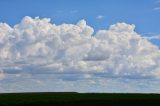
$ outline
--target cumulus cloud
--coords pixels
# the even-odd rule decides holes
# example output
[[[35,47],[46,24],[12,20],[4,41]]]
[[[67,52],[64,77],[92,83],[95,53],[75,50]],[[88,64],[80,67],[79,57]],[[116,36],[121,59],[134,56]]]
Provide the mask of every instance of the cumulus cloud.
[[[135,74],[140,75],[145,74],[150,75],[151,72],[156,70],[157,66],[159,69],[159,54],[160,52],[157,46],[154,45],[147,40],[142,38],[141,36],[134,31],[136,25],[131,25],[124,23],[118,23],[110,26],[109,30],[102,30],[98,31],[94,36],[93,33],[94,29],[87,25],[85,20],[82,20],[75,25],[71,24],[65,24],[59,25],[51,24],[49,18],[40,19],[37,17],[33,19],[33,18],[27,16],[22,19],[23,20],[12,28],[8,25],[4,23],[0,23],[1,35],[1,47],[0,51],[1,64],[2,70],[7,70],[7,68],[21,70],[25,69],[27,71],[28,68],[32,67],[33,71],[39,72],[35,69],[41,66],[42,71],[45,73],[47,70],[52,73],[89,73],[106,73],[114,75],[119,74],[117,75],[123,74],[121,75],[129,74],[133,75]],[[11,66],[11,68],[3,66],[4,62]],[[13,61],[10,64],[9,61]]]
[[[68,80],[74,81],[84,79],[92,84],[96,81],[90,79],[93,77],[106,79],[107,78],[142,79],[151,78],[156,79],[160,79],[160,51],[158,46],[154,45],[147,39],[145,39],[140,35],[134,31],[136,25],[132,25],[124,23],[119,23],[111,25],[109,29],[97,31],[95,35],[93,35],[94,29],[86,24],[86,20],[82,20],[75,24],[65,24],[57,25],[50,23],[50,19],[46,18],[40,19],[39,17],[33,18],[27,16],[22,19],[20,23],[12,27],[5,23],[0,23],[0,66],[2,71],[0,73],[0,79],[5,78],[4,75],[13,74],[20,76],[23,75],[31,75],[34,79],[34,75],[41,74],[58,74],[62,75],[71,74],[76,74],[79,76],[73,77],[59,77],[55,79]],[[102,81],[105,82],[105,80]]]

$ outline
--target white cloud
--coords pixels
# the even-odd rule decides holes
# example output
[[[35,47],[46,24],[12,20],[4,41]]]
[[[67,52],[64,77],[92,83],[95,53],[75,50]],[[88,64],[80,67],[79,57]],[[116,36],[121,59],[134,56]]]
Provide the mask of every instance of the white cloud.
[[[142,38],[144,38],[149,40],[156,39],[160,39],[160,35],[156,35],[158,36],[146,36]]]
[[[101,15],[100,15],[95,18],[97,19],[103,19],[105,17]]]
[[[152,93],[150,92],[155,93],[160,92],[160,88],[159,84],[160,84],[159,80],[147,79],[128,79],[118,78],[98,77],[93,75],[90,77],[85,78],[84,75],[71,74],[71,75],[66,74],[66,75],[42,74],[40,75],[38,74],[33,77],[29,76],[25,74],[21,74],[21,76],[7,75],[9,76],[6,76],[11,78],[6,80],[0,83],[0,91],[3,92],[48,92],[59,91],[57,92],[63,91],[86,92],[121,92],[128,93],[128,92]]]
[[[152,44],[149,40],[145,39],[138,34],[134,30],[136,25],[131,25],[124,23],[118,23],[110,26],[109,30],[100,30],[93,36],[94,29],[86,24],[86,20],[82,20],[76,24],[66,24],[56,25],[50,23],[50,19],[46,18],[40,19],[38,17],[33,19],[33,18],[27,16],[22,19],[20,23],[12,27],[4,23],[0,23],[0,64],[1,70],[0,76],[2,80],[4,74],[8,74],[4,78],[14,79],[8,76],[11,75],[17,75],[23,80],[25,80],[23,75],[30,75],[31,79],[35,79],[33,75],[42,74],[46,74],[61,75],[61,77],[54,78],[57,80],[69,81],[73,81],[75,84],[78,80],[80,84],[83,79],[86,83],[88,82],[95,83],[95,78],[103,79],[103,81],[97,82],[98,83],[106,82],[105,78],[110,78],[135,79],[144,79],[148,78],[155,79],[159,79],[160,67],[160,51],[158,46]],[[69,77],[63,76],[67,74],[73,74],[78,75],[75,77],[71,76]],[[41,83],[43,82],[37,81]]]
[[[160,7],[155,7],[153,10],[158,11],[156,10],[160,10]]]
[[[84,72],[82,73],[94,72],[101,73],[103,72],[108,73],[112,73],[114,76],[118,72],[124,75],[124,74],[129,72],[132,75],[131,73],[144,74],[148,74],[153,71],[156,65],[159,65],[156,59],[159,59],[159,51],[158,47],[152,44],[146,39],[145,39],[135,32],[134,31],[135,25],[131,25],[124,23],[118,23],[110,26],[109,30],[101,30],[97,32],[95,36],[93,36],[93,28],[87,25],[85,20],[82,20],[75,25],[71,24],[67,24],[57,25],[49,23],[50,19],[45,18],[41,19],[37,18],[33,19],[30,17],[25,17],[20,24],[15,25],[13,29],[6,24],[1,24],[1,34],[3,35],[1,38],[1,53],[0,55],[1,59],[1,63],[6,63],[6,60],[15,61],[12,63],[7,63],[13,66],[20,67],[20,69],[34,67],[36,72],[37,72],[35,67],[47,68],[43,71],[50,69],[51,70],[56,69],[52,72],[65,72],[70,73],[74,72],[79,73]],[[27,63],[22,66],[20,61]],[[152,68],[152,70],[148,71],[148,68]],[[10,68],[8,67],[1,66],[5,68]]]

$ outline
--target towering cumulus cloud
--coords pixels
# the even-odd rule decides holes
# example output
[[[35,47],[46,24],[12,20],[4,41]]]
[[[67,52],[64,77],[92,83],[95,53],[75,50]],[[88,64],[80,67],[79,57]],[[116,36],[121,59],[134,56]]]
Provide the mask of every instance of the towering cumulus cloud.
[[[117,78],[132,79],[137,78],[142,79],[149,78],[156,79],[160,78],[160,51],[158,46],[154,45],[149,41],[138,34],[134,31],[136,25],[131,25],[124,23],[118,23],[110,26],[109,30],[100,30],[93,35],[94,29],[87,25],[85,20],[81,20],[76,24],[63,24],[59,25],[51,24],[49,18],[40,19],[37,17],[33,19],[33,18],[26,16],[22,20],[19,24],[15,25],[12,29],[8,24],[4,23],[0,23],[0,80],[5,80],[10,75],[14,75],[18,76],[26,74],[32,77],[37,74],[61,74],[62,76],[65,74],[84,74],[83,78],[78,78],[80,79],[91,78],[93,75],[99,78],[110,78],[108,77]],[[60,78],[64,81],[66,78]]]

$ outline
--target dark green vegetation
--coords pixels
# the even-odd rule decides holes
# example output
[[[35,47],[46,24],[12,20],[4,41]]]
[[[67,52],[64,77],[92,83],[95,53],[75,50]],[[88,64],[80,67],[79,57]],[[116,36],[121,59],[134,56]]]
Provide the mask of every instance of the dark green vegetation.
[[[130,104],[130,105],[133,104],[133,105],[138,104],[142,104],[153,105],[160,104],[160,95],[158,94],[119,94],[95,93],[77,93],[68,92],[64,93],[12,93],[0,94],[0,106],[61,106],[59,105],[68,106],[78,106],[97,105],[101,105],[106,104],[110,106],[111,105]]]

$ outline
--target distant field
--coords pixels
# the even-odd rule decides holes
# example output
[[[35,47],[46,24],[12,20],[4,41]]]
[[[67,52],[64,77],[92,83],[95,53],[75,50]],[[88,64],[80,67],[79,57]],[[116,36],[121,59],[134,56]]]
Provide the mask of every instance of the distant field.
[[[110,105],[129,104],[134,104],[132,105],[139,104],[148,104],[148,106],[159,104],[160,104],[160,95],[158,94],[117,94],[97,93],[76,93],[72,92],[56,93],[52,92],[54,93],[12,93],[0,94],[0,106],[57,106],[61,105],[66,106],[73,106],[96,105],[100,105],[107,104],[110,106]]]

